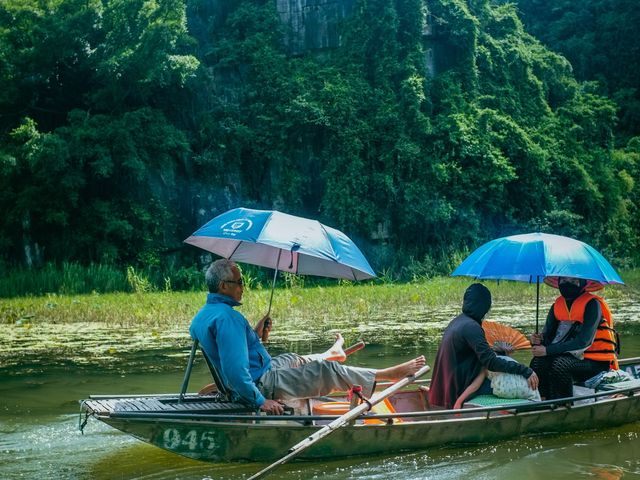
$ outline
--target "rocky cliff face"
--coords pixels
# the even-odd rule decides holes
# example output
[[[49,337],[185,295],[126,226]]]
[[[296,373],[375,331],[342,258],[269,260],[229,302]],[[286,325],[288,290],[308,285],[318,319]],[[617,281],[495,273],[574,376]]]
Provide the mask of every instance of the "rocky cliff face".
[[[290,52],[295,55],[311,50],[339,47],[341,43],[339,29],[339,24],[346,18],[350,16],[354,8],[355,0],[276,0],[276,8],[282,22],[288,28],[284,40]]]
[[[292,55],[298,55],[309,51],[336,48],[341,45],[340,24],[351,15],[357,0],[275,0],[277,11],[281,21],[286,27],[284,42]],[[425,41],[425,73],[430,76],[435,75],[435,65],[433,49],[429,42],[432,35],[432,27],[428,14],[424,21],[423,37]]]
[[[354,13],[358,0],[274,0],[276,10],[285,31],[283,41],[290,55],[299,55],[309,52],[337,48],[342,45],[341,32],[343,22]],[[187,8],[190,34],[196,38],[201,49],[205,52],[210,49],[212,33],[224,25],[227,17],[237,6],[238,2],[227,0],[187,0]],[[423,33],[425,60],[425,74],[432,77],[435,73],[436,61],[433,49],[434,37],[433,26],[428,13],[424,19]],[[422,15],[422,11],[415,14]],[[428,0],[423,1],[428,5]]]

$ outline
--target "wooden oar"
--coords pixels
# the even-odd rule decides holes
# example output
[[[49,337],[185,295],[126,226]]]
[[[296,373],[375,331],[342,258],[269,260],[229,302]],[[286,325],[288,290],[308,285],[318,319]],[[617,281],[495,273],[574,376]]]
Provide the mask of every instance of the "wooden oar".
[[[343,415],[316,432],[290,448],[287,454],[283,457],[259,472],[248,478],[248,480],[253,480],[263,478],[279,466],[285,463],[293,458],[309,447],[359,416],[364,412],[405,386],[413,382],[418,378],[426,373],[430,370],[430,366],[426,365],[413,374],[406,377],[398,381],[383,391],[373,395],[370,399],[368,403],[364,403],[349,411]]]
[[[364,341],[360,341],[344,349],[344,352],[346,356],[348,356],[364,348],[365,347],[365,343]]]

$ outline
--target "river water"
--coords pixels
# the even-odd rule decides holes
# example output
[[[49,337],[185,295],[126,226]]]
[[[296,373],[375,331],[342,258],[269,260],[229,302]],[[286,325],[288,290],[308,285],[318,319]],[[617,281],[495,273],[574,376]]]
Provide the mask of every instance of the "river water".
[[[156,339],[152,346],[136,341],[136,335],[152,335],[147,332],[127,331],[109,332],[107,327],[74,324],[32,327],[43,331],[16,332],[14,326],[0,325],[0,479],[54,479],[59,480],[98,479],[192,480],[245,478],[265,466],[249,463],[225,465],[204,463],[176,456],[131,438],[95,420],[89,422],[82,435],[78,430],[78,401],[92,394],[174,393],[179,390],[189,348],[183,325],[173,331],[153,335]],[[604,479],[640,478],[640,423],[633,423],[620,428],[563,435],[526,437],[478,446],[451,446],[406,454],[342,459],[328,462],[297,462],[281,467],[272,477],[283,479],[492,479],[496,478],[547,479],[569,477]],[[419,334],[423,326],[417,323],[414,329],[390,324],[382,329],[390,333],[350,358],[349,364],[384,367],[423,353],[432,364],[437,347],[437,337]],[[618,305],[628,328],[622,330],[623,357],[640,356],[640,339],[630,326],[637,310]],[[323,350],[331,343],[325,336],[294,345],[276,341],[270,347],[275,355],[294,346],[300,354]],[[201,360],[194,369],[190,391],[210,381]],[[44,336],[55,338],[57,343],[44,347],[33,339]],[[528,352],[517,352],[516,358],[528,363]],[[491,314],[500,317],[500,311]]]

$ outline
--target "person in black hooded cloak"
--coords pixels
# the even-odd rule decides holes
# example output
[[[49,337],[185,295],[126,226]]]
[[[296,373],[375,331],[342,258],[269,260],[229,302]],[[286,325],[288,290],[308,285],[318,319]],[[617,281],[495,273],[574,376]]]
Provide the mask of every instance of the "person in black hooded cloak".
[[[466,289],[463,300],[462,313],[453,319],[444,331],[442,341],[437,353],[429,393],[429,401],[431,405],[451,409],[458,398],[480,373],[483,368],[496,372],[501,372],[521,375],[527,380],[530,387],[535,390],[538,386],[538,378],[534,370],[520,363],[500,358],[488,344],[481,323],[491,306],[491,294],[487,287],[479,283],[474,283]],[[490,381],[486,380],[473,396],[491,393]]]

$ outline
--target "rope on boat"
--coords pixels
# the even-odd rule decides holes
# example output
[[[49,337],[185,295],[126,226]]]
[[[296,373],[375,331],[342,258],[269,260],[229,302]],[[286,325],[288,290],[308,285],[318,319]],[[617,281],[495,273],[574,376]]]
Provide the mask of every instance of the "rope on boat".
[[[351,400],[354,395],[359,398],[362,402],[367,404],[368,406],[367,411],[371,411],[373,407],[372,403],[362,394],[362,386],[358,385],[355,385],[348,391],[347,398],[350,402]]]
[[[84,410],[85,402],[86,401],[82,401],[80,407],[78,426],[79,429],[82,435],[84,434],[84,429],[87,425],[90,414],[89,410]],[[83,413],[85,414],[84,417],[84,421],[83,418]]]

